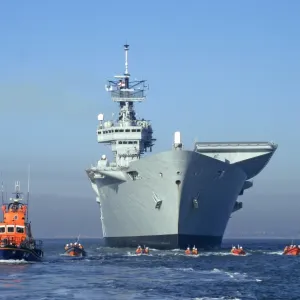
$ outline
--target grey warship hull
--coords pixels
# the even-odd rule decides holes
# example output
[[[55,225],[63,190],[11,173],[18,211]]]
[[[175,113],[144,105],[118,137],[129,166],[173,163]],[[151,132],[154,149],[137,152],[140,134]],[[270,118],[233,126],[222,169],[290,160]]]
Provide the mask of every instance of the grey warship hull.
[[[105,88],[111,95],[111,99],[120,106],[117,119],[105,119],[102,113],[98,115],[97,139],[98,143],[110,145],[114,161],[108,162],[106,155],[102,155],[96,166],[86,170],[100,208],[103,237],[107,246],[124,247],[135,247],[140,244],[159,249],[185,248],[194,245],[199,249],[214,248],[219,247],[229,219],[232,213],[242,208],[242,203],[236,200],[253,185],[249,180],[258,174],[266,165],[272,156],[277,146],[271,143],[248,142],[240,143],[196,143],[194,150],[184,150],[179,130],[175,132],[172,150],[151,155],[144,156],[145,152],[151,151],[155,141],[152,126],[149,120],[138,119],[134,109],[134,105],[145,100],[145,93],[148,87],[145,80],[138,80],[130,81],[130,74],[128,70],[128,55],[129,45],[125,44],[124,48],[125,52],[125,71],[123,75],[116,75],[114,80],[109,80]]]
[[[144,244],[153,248],[164,249],[185,248],[189,245],[195,245],[199,248],[212,248],[219,247],[230,216],[234,209],[236,201],[244,186],[248,176],[242,166],[221,161],[193,151],[178,151],[174,150],[153,155],[131,163],[130,168],[122,171],[109,171],[93,169],[87,170],[100,207],[103,236],[107,246],[118,247],[135,247],[139,244]],[[270,159],[272,152],[262,156],[259,166],[262,167]],[[250,165],[246,161],[245,165]]]

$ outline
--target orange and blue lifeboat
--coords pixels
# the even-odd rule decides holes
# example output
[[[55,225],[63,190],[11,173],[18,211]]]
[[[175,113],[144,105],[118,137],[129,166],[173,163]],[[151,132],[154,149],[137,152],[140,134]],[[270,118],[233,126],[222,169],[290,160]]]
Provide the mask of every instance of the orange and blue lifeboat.
[[[194,246],[191,251],[189,246],[188,248],[187,246],[187,250],[186,248],[185,253],[187,255],[198,255],[198,249]]]
[[[244,249],[242,248],[244,247],[239,246],[237,247],[233,246],[231,250],[231,254],[234,255],[238,256],[242,256],[246,255],[246,253]]]
[[[83,245],[78,242],[73,243],[67,244],[65,246],[65,255],[67,255],[73,257],[83,257],[87,256],[87,254],[83,246]]]
[[[143,249],[141,246],[138,246],[135,252],[137,255],[145,254],[149,254],[149,247],[145,247],[145,245]]]
[[[19,189],[21,184],[17,181],[15,184],[15,197],[11,198],[12,203],[3,204],[2,207],[3,219],[0,223],[0,260],[14,260],[35,261],[39,261],[43,259],[42,241],[36,240],[33,237],[31,230],[31,225],[28,221],[28,204],[24,203],[21,196],[22,194]]]
[[[289,255],[296,256],[300,255],[300,245],[289,245],[291,246],[286,246],[283,252],[283,255]]]

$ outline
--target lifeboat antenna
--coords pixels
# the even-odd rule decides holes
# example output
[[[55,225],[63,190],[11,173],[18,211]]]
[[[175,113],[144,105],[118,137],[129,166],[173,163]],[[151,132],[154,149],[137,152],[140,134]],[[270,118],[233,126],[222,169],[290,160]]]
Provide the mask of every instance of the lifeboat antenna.
[[[27,211],[26,220],[28,223],[28,219],[29,211],[28,213],[29,209],[29,198],[30,182],[30,165],[28,165],[28,183],[27,198]]]
[[[2,171],[1,174],[2,181],[1,190],[1,196],[2,206],[4,203],[4,187],[2,175]]]
[[[79,243],[80,233],[77,238],[77,243]]]

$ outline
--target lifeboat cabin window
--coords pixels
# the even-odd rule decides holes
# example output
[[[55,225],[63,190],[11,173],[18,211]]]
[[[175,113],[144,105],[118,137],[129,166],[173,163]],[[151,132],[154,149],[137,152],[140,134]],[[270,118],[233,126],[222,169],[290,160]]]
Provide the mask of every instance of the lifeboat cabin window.
[[[9,233],[13,233],[14,231],[14,226],[7,226],[7,232]]]
[[[0,226],[0,234],[3,233],[5,233],[5,226]]]
[[[19,233],[24,233],[24,228],[26,227],[22,226],[16,226],[16,232]]]

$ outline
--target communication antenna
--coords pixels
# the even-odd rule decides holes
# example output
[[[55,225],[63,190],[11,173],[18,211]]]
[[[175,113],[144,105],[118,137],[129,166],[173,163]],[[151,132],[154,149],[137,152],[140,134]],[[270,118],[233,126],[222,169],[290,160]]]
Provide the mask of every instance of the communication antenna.
[[[27,198],[27,213],[26,220],[28,223],[29,208],[29,199],[30,183],[30,165],[28,165],[28,183]]]
[[[2,175],[2,171],[1,174],[2,181],[1,188],[1,196],[2,206],[4,203],[4,187]]]

